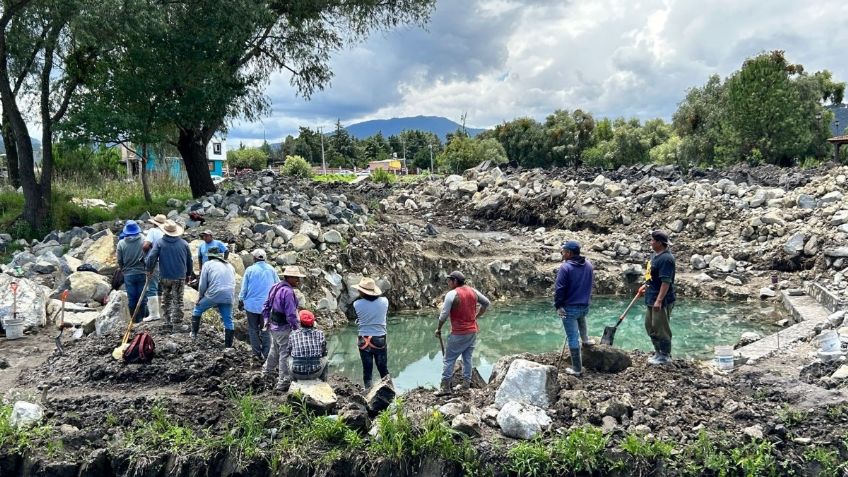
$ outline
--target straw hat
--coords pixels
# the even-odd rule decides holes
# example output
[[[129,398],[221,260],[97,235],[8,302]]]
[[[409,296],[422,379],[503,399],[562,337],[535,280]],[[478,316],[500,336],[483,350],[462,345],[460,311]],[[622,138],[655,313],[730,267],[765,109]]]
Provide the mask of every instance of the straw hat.
[[[147,220],[149,222],[160,227],[164,225],[167,221],[168,220],[166,216],[162,214],[159,214]]]
[[[301,271],[300,267],[296,266],[286,266],[283,272],[283,277],[298,277],[303,278],[307,276]]]
[[[182,235],[184,231],[183,227],[171,220],[167,220],[161,227],[162,230],[165,235],[174,237],[178,237]]]
[[[365,277],[363,277],[360,281],[354,288],[358,290],[361,294],[372,296],[378,296],[382,294],[382,290],[378,287],[373,279]]]

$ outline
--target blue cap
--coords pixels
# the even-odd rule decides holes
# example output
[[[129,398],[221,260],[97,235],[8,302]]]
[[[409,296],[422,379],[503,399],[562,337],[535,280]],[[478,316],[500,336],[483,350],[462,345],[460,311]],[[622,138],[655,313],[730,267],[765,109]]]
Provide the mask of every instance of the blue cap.
[[[125,225],[122,232],[123,236],[129,236],[136,235],[141,233],[141,229],[134,220],[128,220]]]
[[[571,251],[576,254],[580,254],[581,247],[580,243],[574,240],[568,240],[561,245],[561,250],[567,250]]]

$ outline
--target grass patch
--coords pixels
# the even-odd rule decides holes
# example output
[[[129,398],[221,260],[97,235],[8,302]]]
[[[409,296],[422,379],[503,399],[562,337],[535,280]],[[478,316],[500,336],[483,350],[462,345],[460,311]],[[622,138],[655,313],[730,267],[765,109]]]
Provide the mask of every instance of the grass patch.
[[[372,171],[370,175],[371,180],[376,183],[392,184],[398,181],[398,176],[392,173],[382,169],[377,169]]]
[[[820,468],[817,475],[820,477],[836,477],[843,474],[842,470],[846,468],[846,464],[841,462],[838,451],[820,447],[808,449],[804,452],[803,461],[811,463],[816,463]]]
[[[557,470],[562,473],[591,473],[604,469],[607,463],[604,454],[608,439],[599,428],[589,426],[585,426],[573,430],[567,434],[554,441],[552,445],[552,456],[555,461]]]
[[[400,183],[409,184],[420,182],[429,179],[430,177],[437,178],[442,178],[445,176],[441,174],[432,174],[423,173],[419,174],[413,174],[397,176],[397,179]]]
[[[196,434],[192,429],[172,422],[172,417],[168,415],[167,411],[162,405],[158,404],[151,408],[150,415],[150,420],[129,432],[126,438],[125,446],[142,453],[159,452],[166,450],[176,455],[183,455],[203,453],[212,450],[216,441],[207,435],[203,437]]]
[[[772,476],[778,475],[777,470],[777,464],[773,454],[773,444],[764,440],[751,442],[735,448],[731,451],[731,458],[734,464],[741,472],[745,477]]]
[[[732,467],[730,455],[714,442],[706,431],[701,430],[696,440],[686,448],[683,454],[684,462],[682,471],[684,475],[699,476],[707,474],[722,477],[732,475]]]
[[[625,438],[620,447],[627,453],[641,463],[649,463],[658,460],[667,460],[671,455],[674,448],[673,444],[659,439],[650,439],[635,435],[629,433]]]
[[[335,182],[349,183],[353,182],[357,176],[353,174],[318,174],[312,177],[312,181],[323,183],[337,183]]]
[[[13,408],[11,405],[2,405],[0,408],[0,448],[8,448],[20,453],[27,449],[33,449],[38,444],[42,443],[53,434],[53,428],[49,425],[40,425],[22,428],[16,428],[11,425],[10,420]],[[54,455],[62,450],[61,441],[57,443],[46,442],[48,454]]]
[[[787,405],[786,405],[778,413],[779,418],[787,428],[794,427],[804,422],[808,416],[808,412],[793,408]]]
[[[533,477],[549,475],[553,475],[554,463],[550,447],[546,445],[540,440],[522,442],[509,449],[507,453],[507,459],[508,463],[507,467],[509,472],[520,477]]]

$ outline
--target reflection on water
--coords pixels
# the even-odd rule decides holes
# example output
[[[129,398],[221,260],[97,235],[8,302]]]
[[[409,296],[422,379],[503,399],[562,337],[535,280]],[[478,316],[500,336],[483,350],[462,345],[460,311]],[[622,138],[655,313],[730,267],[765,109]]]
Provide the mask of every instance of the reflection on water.
[[[494,304],[479,322],[480,330],[474,355],[474,364],[486,380],[490,376],[493,364],[502,356],[522,352],[547,352],[561,349],[565,337],[562,326],[548,299]],[[773,329],[764,322],[773,323],[774,305],[686,300],[678,300],[671,319],[675,357],[707,358],[712,356],[714,346],[718,344],[734,344],[744,331],[769,332]],[[440,380],[442,356],[438,340],[433,334],[436,327],[438,310],[430,310],[402,313],[390,317],[388,326],[389,366],[396,388],[401,392],[419,386],[436,386]],[[355,382],[362,383],[361,366],[357,346],[357,328],[350,326],[328,338],[331,372],[345,375]],[[615,335],[615,345],[624,349],[652,350],[651,344],[645,333],[643,321],[644,305],[637,302]],[[630,301],[626,298],[602,297],[595,298],[588,317],[589,335],[600,337],[605,326],[611,326]],[[447,341],[447,324],[443,330]]]

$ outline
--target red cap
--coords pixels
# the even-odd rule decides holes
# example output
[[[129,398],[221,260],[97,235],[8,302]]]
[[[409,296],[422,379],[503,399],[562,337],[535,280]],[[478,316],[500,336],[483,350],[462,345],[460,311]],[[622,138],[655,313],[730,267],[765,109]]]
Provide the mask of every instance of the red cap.
[[[311,311],[307,310],[301,310],[299,313],[299,320],[301,325],[305,327],[313,327],[315,322],[315,316]]]

